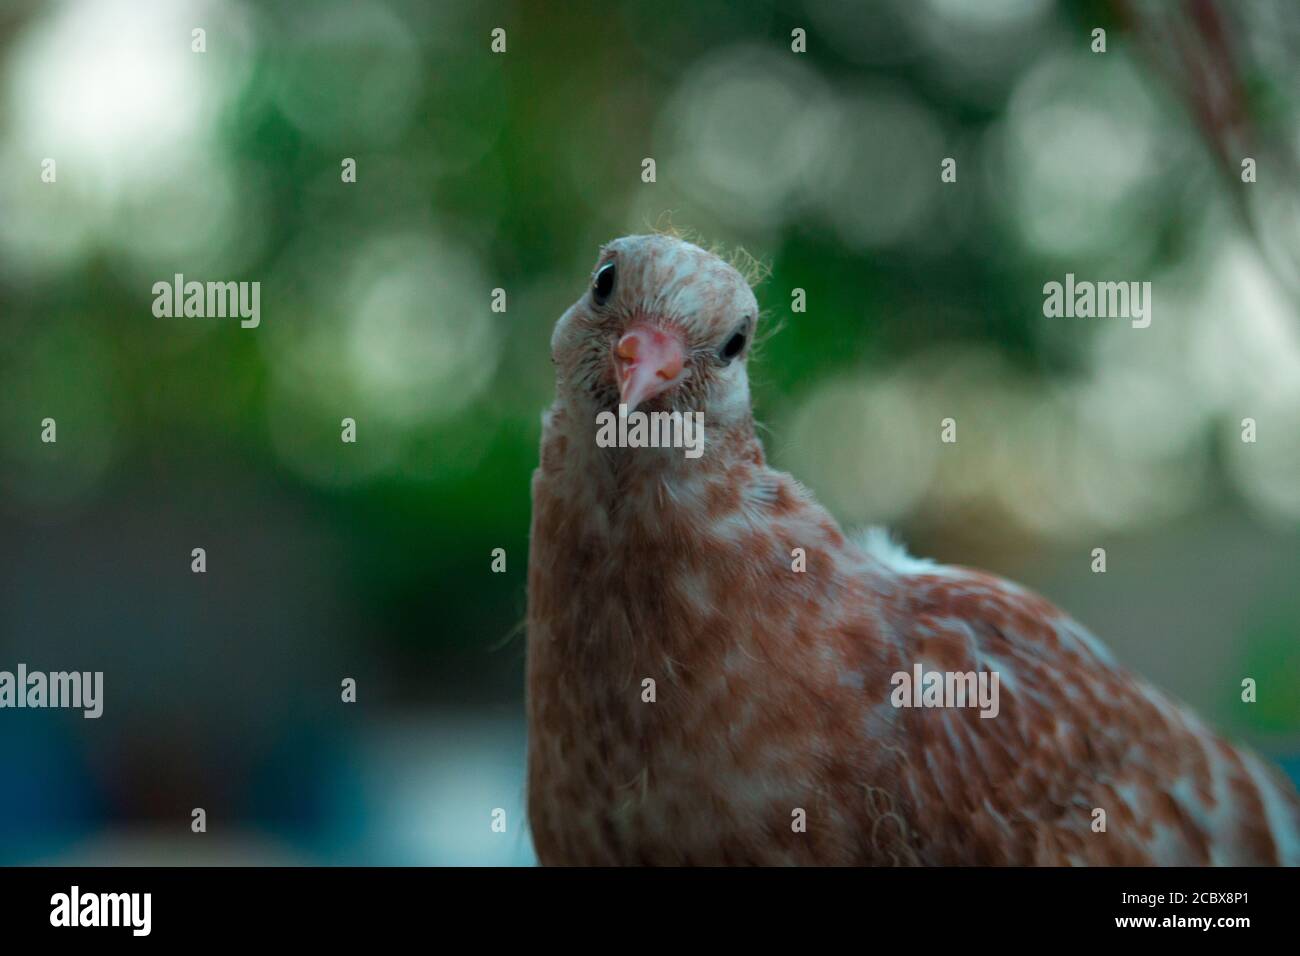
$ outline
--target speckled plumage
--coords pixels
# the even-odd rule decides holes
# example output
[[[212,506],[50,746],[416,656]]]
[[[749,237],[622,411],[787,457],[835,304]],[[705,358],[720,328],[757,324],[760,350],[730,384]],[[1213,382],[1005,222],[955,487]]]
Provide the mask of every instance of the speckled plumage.
[[[651,236],[620,239],[602,250],[600,262],[618,261],[619,284],[604,307],[585,294],[559,321],[552,342],[558,393],[544,420],[540,467],[534,475],[528,618],[529,816],[538,857],[545,864],[1204,864],[1300,863],[1300,806],[1290,785],[1255,755],[1225,743],[1184,709],[1120,666],[1087,631],[1040,597],[990,575],[909,559],[883,538],[853,542],[792,477],[768,468],[750,416],[744,354],[729,364],[717,360],[718,345],[744,320],[757,320],[757,305],[745,281],[721,259],[676,238]],[[674,449],[596,447],[595,415],[619,400],[610,350],[631,321],[674,330],[687,344],[689,376],[651,405],[705,412],[706,452],[694,461]],[[930,669],[1000,673],[1000,714],[984,720],[971,708],[901,709],[890,704],[891,676],[920,662]],[[1107,811],[1106,833],[1092,832],[1094,807]],[[806,552],[806,572],[791,570],[796,548]],[[643,701],[645,678],[655,681],[656,701]],[[806,812],[806,832],[791,826],[797,808]]]

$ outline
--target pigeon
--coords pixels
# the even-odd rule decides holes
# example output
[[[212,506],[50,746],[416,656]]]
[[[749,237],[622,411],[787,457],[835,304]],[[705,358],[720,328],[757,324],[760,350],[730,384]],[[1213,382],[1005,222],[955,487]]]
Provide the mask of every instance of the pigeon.
[[[1258,755],[1225,741],[1187,709],[1121,665],[1095,636],[1039,595],[994,575],[913,558],[883,531],[848,535],[795,478],[769,467],[752,417],[747,372],[760,311],[750,284],[725,258],[675,236],[655,234],[620,238],[602,247],[586,292],[558,319],[550,343],[557,391],[543,418],[539,466],[533,474],[527,620],[528,817],[539,862],[545,865],[1288,865],[1300,863],[1300,802],[1289,782]],[[702,414],[702,454],[690,458],[672,440],[680,416]],[[620,441],[597,440],[616,415]]]

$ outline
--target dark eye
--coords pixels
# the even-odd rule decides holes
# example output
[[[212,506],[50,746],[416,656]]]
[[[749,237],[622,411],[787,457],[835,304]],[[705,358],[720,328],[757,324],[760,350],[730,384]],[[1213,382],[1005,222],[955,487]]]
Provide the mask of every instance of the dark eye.
[[[605,305],[614,290],[616,274],[615,262],[609,262],[599,268],[596,274],[593,285],[593,298],[597,306]]]
[[[723,346],[719,353],[722,360],[729,362],[739,355],[744,348],[747,340],[744,329],[734,332]]]

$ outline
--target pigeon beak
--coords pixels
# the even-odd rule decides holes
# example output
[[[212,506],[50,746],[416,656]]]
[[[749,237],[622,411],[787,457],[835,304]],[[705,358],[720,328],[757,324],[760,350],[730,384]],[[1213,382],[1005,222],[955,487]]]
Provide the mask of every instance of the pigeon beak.
[[[676,334],[646,325],[638,324],[629,329],[618,342],[613,354],[620,392],[620,404],[626,405],[629,413],[642,403],[668,390],[684,378],[685,350],[680,337]]]

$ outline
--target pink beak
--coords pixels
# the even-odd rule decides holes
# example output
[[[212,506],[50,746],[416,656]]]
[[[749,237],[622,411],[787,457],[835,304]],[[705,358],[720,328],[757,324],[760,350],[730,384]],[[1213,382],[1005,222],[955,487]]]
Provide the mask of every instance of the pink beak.
[[[622,337],[615,348],[615,364],[620,390],[620,403],[626,405],[629,413],[642,403],[666,391],[679,382],[683,376],[685,356],[683,343],[677,335],[648,325],[638,324],[629,329]]]

